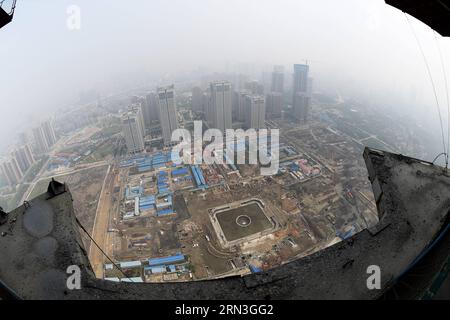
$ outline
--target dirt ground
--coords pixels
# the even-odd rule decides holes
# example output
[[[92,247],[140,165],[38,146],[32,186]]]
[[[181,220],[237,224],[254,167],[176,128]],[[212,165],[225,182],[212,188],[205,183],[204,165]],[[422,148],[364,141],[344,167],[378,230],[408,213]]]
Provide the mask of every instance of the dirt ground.
[[[227,240],[231,241],[251,235],[262,231],[271,227],[270,222],[257,204],[254,203],[219,213],[216,216]],[[237,220],[240,216],[249,218],[248,225],[243,227],[238,225]]]

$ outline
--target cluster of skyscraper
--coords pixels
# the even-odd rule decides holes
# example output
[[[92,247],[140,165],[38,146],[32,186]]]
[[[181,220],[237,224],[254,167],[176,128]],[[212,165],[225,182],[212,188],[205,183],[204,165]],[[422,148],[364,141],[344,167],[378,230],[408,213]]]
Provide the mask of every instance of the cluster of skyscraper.
[[[237,122],[244,128],[260,129],[265,127],[266,117],[281,117],[284,105],[286,99],[285,95],[284,66],[275,66],[271,76],[270,90],[266,91],[263,85],[257,81],[247,81],[242,88],[235,91],[230,81],[217,81],[211,82],[206,90],[196,86],[192,90],[192,108],[194,112],[202,113],[209,128],[215,128],[223,131],[233,128],[233,123]],[[145,97],[134,97],[131,105],[122,117],[123,132],[129,153],[138,153],[145,150],[145,137],[154,126],[155,121],[160,123],[162,140],[166,146],[171,145],[171,136],[173,131],[178,128],[174,86],[161,87],[154,93],[150,93]],[[311,90],[312,79],[308,77],[310,67],[306,64],[295,64],[292,85],[292,102],[291,115],[304,124],[307,120],[310,112]]]
[[[270,89],[266,91],[263,85],[257,81],[247,81],[243,86],[237,85],[237,90],[234,90],[232,84],[227,81],[217,82],[211,83],[209,88],[204,91],[198,87],[192,88],[192,107],[195,112],[203,112],[209,127],[216,128],[223,130],[232,127],[232,121],[239,122],[246,128],[252,128],[257,129],[264,128],[264,124],[266,117],[281,117],[285,100],[290,100],[285,98],[285,83],[284,78],[285,74],[283,66],[275,66],[271,75]],[[291,115],[304,124],[307,120],[310,112],[310,108],[312,88],[312,81],[309,76],[309,66],[306,64],[295,64],[292,85],[292,102]]]
[[[122,116],[122,129],[125,139],[127,147],[129,153],[138,153],[145,150],[145,136],[150,130],[154,122],[158,121],[160,125],[162,138],[165,145],[170,145],[172,132],[178,128],[176,111],[174,85],[164,87],[159,87],[156,93],[149,93],[146,98],[136,97],[133,99],[132,104]]]
[[[35,156],[48,152],[52,146],[56,143],[56,136],[51,121],[48,120],[43,122],[38,126],[32,129],[33,139],[33,145],[29,144],[27,134],[23,133],[21,137],[21,146],[14,149],[9,158],[2,161],[0,165],[2,173],[8,185],[13,186],[17,185],[22,179],[26,172],[36,161]]]
[[[32,129],[35,144],[33,148],[36,154],[43,154],[49,151],[52,146],[57,142],[56,137],[51,121],[47,120],[39,126]]]
[[[10,159],[4,160],[1,164],[1,168],[6,181],[10,186],[14,186],[20,182],[24,175],[27,170],[35,163],[35,159],[32,152],[30,145],[27,144],[21,147],[15,149],[11,154]]]

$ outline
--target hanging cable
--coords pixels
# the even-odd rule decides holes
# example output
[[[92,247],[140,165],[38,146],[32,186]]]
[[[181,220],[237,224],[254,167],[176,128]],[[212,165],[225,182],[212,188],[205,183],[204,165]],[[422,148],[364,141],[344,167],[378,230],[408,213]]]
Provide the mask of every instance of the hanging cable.
[[[405,17],[417,43],[418,46],[424,61],[428,74],[432,87],[434,95],[436,101],[436,105],[438,113],[440,123],[442,139],[444,154],[447,155],[445,141],[443,126],[441,112],[440,113],[439,99],[438,99],[436,90],[432,75],[430,69],[429,65],[421,45],[419,40],[409,19],[408,15],[404,12]]]
[[[437,155],[432,162],[433,165],[434,163],[440,156],[444,155],[445,158],[447,155],[446,153],[441,153]]]
[[[129,279],[132,282],[134,282],[133,279],[129,278],[120,267],[120,266],[115,263],[101,248],[93,238],[79,221],[77,218],[76,221],[79,226],[86,234],[95,245],[106,258],[123,274],[125,278]]]
[[[441,66],[443,72],[445,87],[446,93],[447,109],[448,123],[447,121],[448,126],[447,133],[448,131],[447,142],[447,149],[446,164],[446,168],[448,168],[449,157],[450,143],[450,103],[448,85],[447,77],[446,73],[445,64],[443,57],[442,52],[440,48],[438,40],[436,36],[436,32],[433,30],[434,37],[439,54],[440,58]]]

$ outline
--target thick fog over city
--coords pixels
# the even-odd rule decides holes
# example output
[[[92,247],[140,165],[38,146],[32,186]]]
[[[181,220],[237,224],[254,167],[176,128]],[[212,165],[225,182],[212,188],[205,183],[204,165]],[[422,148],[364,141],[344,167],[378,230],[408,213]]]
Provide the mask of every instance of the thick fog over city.
[[[265,275],[278,288],[272,298],[288,296],[295,281],[315,295],[378,297],[366,281],[366,263],[380,263],[387,278],[396,281],[418,264],[442,238],[439,234],[448,230],[444,209],[448,207],[448,164],[450,144],[450,107],[447,77],[450,73],[450,40],[438,26],[433,30],[421,21],[432,24],[413,12],[409,15],[381,0],[135,0],[131,1],[101,0],[0,0],[0,233],[14,249],[32,245],[34,251],[25,258],[46,255],[45,263],[81,257],[90,277],[115,282],[170,283],[251,275],[299,263],[304,269],[290,269],[291,275],[302,274],[296,281]],[[35,263],[23,259],[14,263],[21,272],[10,277],[28,280],[24,265]],[[245,283],[245,295],[255,287],[259,296],[266,279]],[[354,281],[358,269],[361,284],[330,285],[341,276]],[[304,257],[314,256],[325,269],[319,272]],[[28,242],[17,242],[19,227]],[[10,267],[0,261],[0,275]],[[323,282],[326,273],[334,274],[331,282]],[[322,262],[321,254],[337,261]],[[54,252],[66,256],[62,260],[53,257]],[[7,253],[25,251],[7,248]],[[319,287],[311,283],[319,276]],[[13,285],[22,288],[20,281],[14,280]],[[384,288],[393,287],[385,279]],[[210,294],[196,289],[197,295]]]
[[[14,28],[5,28],[0,35],[2,42],[0,53],[2,83],[0,91],[2,121],[1,142],[3,153],[18,131],[31,125],[54,110],[64,111],[66,107],[77,103],[80,93],[93,90],[103,97],[138,86],[153,88],[158,81],[174,81],[187,78],[198,79],[204,74],[218,72],[250,73],[251,77],[259,79],[263,71],[270,71],[272,65],[286,65],[287,81],[292,73],[292,64],[308,62],[311,66],[316,91],[361,99],[380,108],[386,107],[399,112],[399,116],[410,116],[435,130],[437,118],[434,96],[422,57],[403,13],[378,0],[313,1],[293,0],[269,1],[265,0],[233,1],[206,0],[196,1],[149,1],[139,0],[128,3],[102,0],[94,1],[24,1],[19,2]],[[440,63],[432,29],[411,17],[411,22],[419,37],[430,65],[444,113],[446,105]],[[81,12],[81,30],[70,30],[67,25],[69,5],[78,5]],[[437,35],[444,56],[450,56],[450,43]]]

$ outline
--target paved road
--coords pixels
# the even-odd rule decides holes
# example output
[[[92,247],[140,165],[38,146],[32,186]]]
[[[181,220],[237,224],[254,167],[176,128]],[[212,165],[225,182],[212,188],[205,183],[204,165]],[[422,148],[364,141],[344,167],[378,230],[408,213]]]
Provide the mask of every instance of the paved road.
[[[33,180],[29,185],[28,189],[24,193],[21,200],[20,199],[19,205],[23,203],[24,201],[28,199],[29,196],[32,192],[36,184],[40,179],[40,177],[42,174],[46,169],[51,158],[50,156],[45,163],[42,166],[40,170]]]
[[[92,237],[98,245],[104,251],[110,251],[106,249],[107,242],[107,236],[109,224],[109,216],[112,206],[112,199],[111,197],[116,179],[114,171],[109,165],[100,195],[97,208],[92,234]],[[99,278],[103,278],[103,266],[105,261],[105,257],[95,244],[91,242],[89,253],[89,258],[95,275]]]

